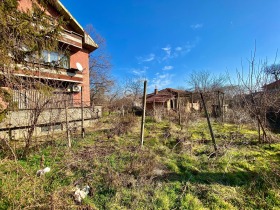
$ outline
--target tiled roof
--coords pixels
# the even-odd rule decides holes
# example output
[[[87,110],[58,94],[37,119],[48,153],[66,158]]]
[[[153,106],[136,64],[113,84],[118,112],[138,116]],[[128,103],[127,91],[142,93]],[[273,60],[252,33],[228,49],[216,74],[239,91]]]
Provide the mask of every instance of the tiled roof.
[[[147,99],[146,101],[147,103],[158,102],[162,102],[162,103],[167,101],[171,99],[174,99],[177,95],[179,92],[179,95],[183,96],[187,96],[191,93],[190,92],[182,90],[178,90],[170,88],[165,88],[167,89],[159,90],[157,94],[153,93],[147,95]]]
[[[279,88],[280,86],[280,80],[278,80],[276,81],[271,83],[263,86],[264,89],[269,89],[267,90],[272,89]]]
[[[147,100],[146,101],[147,103],[154,102],[165,102],[169,100],[174,98],[175,97],[170,94],[167,94],[159,93],[157,94],[153,94],[151,95],[150,93],[150,96],[147,96]]]

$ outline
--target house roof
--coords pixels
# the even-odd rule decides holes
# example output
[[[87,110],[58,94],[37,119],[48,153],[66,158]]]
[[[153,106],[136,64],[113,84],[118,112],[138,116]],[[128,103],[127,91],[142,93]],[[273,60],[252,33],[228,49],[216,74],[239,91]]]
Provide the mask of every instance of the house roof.
[[[169,100],[174,98],[175,97],[171,94],[167,94],[159,93],[157,94],[151,94],[147,95],[146,103],[147,101],[147,103],[156,102],[165,102]]]
[[[270,90],[273,89],[280,88],[280,80],[278,80],[276,81],[265,85],[261,88]]]
[[[157,94],[153,93],[147,95],[147,97],[146,102],[149,103],[157,102],[158,103],[163,103],[171,99],[174,99],[179,94],[181,96],[185,96],[185,97],[190,95],[192,93],[188,91],[174,89],[170,88],[165,88],[167,89],[160,90]]]

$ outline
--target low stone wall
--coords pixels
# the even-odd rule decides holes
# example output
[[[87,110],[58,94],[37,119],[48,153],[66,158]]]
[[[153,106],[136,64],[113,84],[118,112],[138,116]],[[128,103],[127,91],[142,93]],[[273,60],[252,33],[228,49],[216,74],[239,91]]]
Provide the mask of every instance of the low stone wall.
[[[25,137],[28,128],[32,123],[32,119],[34,115],[34,110],[21,110],[17,111],[9,112],[7,116],[0,124],[0,138],[17,139]],[[66,130],[66,109],[47,109],[42,112],[39,117],[35,127],[34,136],[47,135],[50,133],[58,133],[62,131]],[[83,113],[84,123],[84,127],[92,126],[95,121],[102,116],[102,106],[95,106],[94,109],[90,108],[84,108]],[[67,116],[69,124],[69,128],[74,130],[81,128],[82,118],[82,112],[81,108],[69,108],[67,112]]]

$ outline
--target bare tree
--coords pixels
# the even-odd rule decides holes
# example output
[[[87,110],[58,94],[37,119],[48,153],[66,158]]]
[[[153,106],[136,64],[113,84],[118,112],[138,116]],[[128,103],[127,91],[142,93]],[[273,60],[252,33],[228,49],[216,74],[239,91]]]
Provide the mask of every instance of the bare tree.
[[[125,82],[125,93],[124,93],[126,97],[130,98],[132,103],[140,103],[143,92],[143,79],[141,78],[127,78]]]
[[[199,92],[204,92],[216,90],[224,86],[227,80],[226,76],[221,74],[217,76],[213,75],[208,71],[204,70],[200,70],[202,71],[193,71],[190,75],[187,81],[187,82],[191,87],[192,90]]]
[[[95,29],[92,25],[88,25],[86,29],[86,30],[91,36],[95,41],[99,47],[98,46],[98,50],[94,53],[90,55],[90,77],[91,97],[91,101],[93,104],[101,104],[104,99],[105,95],[109,93],[113,87],[115,83],[114,79],[112,78],[111,71],[112,66],[111,63],[111,58],[108,53],[106,49],[106,42],[105,38],[100,35]]]
[[[223,107],[224,95],[223,91],[225,86],[226,86],[227,81],[227,77],[225,75],[221,74],[217,76],[213,74],[213,76],[210,72],[203,70],[199,71],[195,71],[191,73],[187,82],[191,87],[192,90],[196,93],[203,93],[203,95],[207,109],[212,109],[212,115],[216,117],[218,117],[223,116],[222,111],[223,113]],[[202,112],[202,110],[203,104],[202,104],[200,100],[200,106]]]
[[[279,96],[278,92],[273,91],[263,88],[269,79],[266,69],[267,69],[266,62],[260,60],[256,62],[256,48],[251,56],[251,58],[247,60],[248,68],[245,72],[242,64],[242,70],[237,72],[239,85],[238,84],[239,96],[242,105],[246,112],[248,112],[252,118],[255,120],[258,127],[259,141],[260,143],[269,142],[267,131],[268,131],[267,124],[267,112],[270,108],[275,110],[275,105],[277,105],[279,101]],[[247,71],[247,74],[244,73]]]
[[[267,66],[264,68],[264,72],[269,75],[272,75],[275,81],[278,81],[279,80],[280,72],[280,64],[273,64],[269,66]]]
[[[1,30],[0,37],[0,57],[1,85],[6,90],[5,95],[9,94],[9,97],[1,97],[2,104],[6,104],[3,108],[2,113],[13,109],[15,105],[11,99],[16,91],[19,98],[23,98],[29,109],[27,118],[28,126],[25,138],[25,146],[23,152],[23,156],[27,155],[29,149],[32,144],[32,137],[39,118],[42,112],[50,101],[52,101],[52,91],[55,87],[54,83],[51,84],[40,78],[40,72],[43,54],[44,51],[54,51],[59,52],[61,49],[58,43],[64,22],[61,18],[52,19],[45,14],[45,9],[49,1],[32,1],[32,9],[25,11],[18,8],[18,0],[1,1],[0,14],[0,26]],[[29,93],[33,92],[32,97]]]

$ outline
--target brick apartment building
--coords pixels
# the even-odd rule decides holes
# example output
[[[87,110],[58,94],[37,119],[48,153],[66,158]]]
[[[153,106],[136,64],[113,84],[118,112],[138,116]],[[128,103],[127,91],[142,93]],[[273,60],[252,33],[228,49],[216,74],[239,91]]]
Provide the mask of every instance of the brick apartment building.
[[[5,81],[0,80],[0,89],[7,89],[12,92],[12,100],[18,107],[12,111],[8,111],[7,115],[4,120],[0,120],[0,136],[9,139],[18,139],[23,138],[30,127],[30,121],[32,121],[34,114],[32,112],[36,106],[35,101],[44,101],[44,94],[41,94],[35,86],[28,86],[24,84],[25,81],[39,81],[44,83],[51,87],[51,101],[40,114],[36,122],[34,136],[46,135],[51,132],[60,132],[66,130],[66,122],[68,122],[70,127],[77,128],[91,126],[95,119],[101,116],[101,107],[95,106],[93,110],[90,106],[90,92],[89,69],[89,54],[99,47],[69,12],[62,4],[59,0],[52,0],[44,9],[46,17],[53,21],[62,16],[66,23],[61,30],[59,38],[59,52],[43,51],[42,56],[37,60],[40,62],[29,62],[29,59],[23,66],[20,62],[15,64],[15,69],[12,74],[21,81],[24,81],[23,84],[14,87],[13,85],[9,86],[5,85]],[[32,10],[32,4],[35,0],[18,0],[19,5],[18,9],[22,11]],[[0,96],[0,114],[3,107],[7,106]],[[67,100],[68,108],[68,121],[64,109]],[[80,105],[83,100],[83,106]]]
[[[54,99],[56,100],[64,98],[68,100],[71,105],[75,106],[79,106],[81,101],[81,93],[83,96],[83,101],[85,106],[89,106],[90,104],[89,64],[89,54],[99,47],[69,12],[62,4],[59,0],[56,0],[49,4],[45,10],[48,17],[55,19],[62,16],[67,24],[63,28],[59,42],[60,47],[67,49],[67,55],[60,52],[52,52],[44,51],[42,60],[38,64],[29,68],[25,66],[18,65],[18,70],[13,74],[23,78],[35,78],[46,81],[51,85],[51,81],[56,84],[58,84],[54,92]],[[13,90],[13,99],[18,105],[20,109],[32,109],[32,104],[25,98],[36,97],[36,90],[28,90],[24,88],[20,90]],[[32,0],[19,0],[19,9],[23,11],[32,10]],[[59,103],[52,103],[55,105],[59,106]]]

